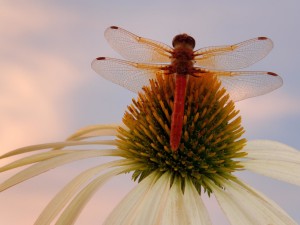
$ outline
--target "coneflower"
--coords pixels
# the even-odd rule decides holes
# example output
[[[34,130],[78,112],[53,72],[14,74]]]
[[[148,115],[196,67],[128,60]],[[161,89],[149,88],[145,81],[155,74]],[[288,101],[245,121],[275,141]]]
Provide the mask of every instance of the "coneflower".
[[[84,206],[97,190],[109,179],[117,175],[131,172],[133,180],[138,182],[137,186],[122,200],[103,223],[107,225],[174,225],[178,224],[205,225],[212,224],[206,208],[202,200],[203,195],[214,195],[231,224],[242,225],[297,224],[277,204],[239,179],[233,172],[248,170],[300,186],[300,155],[298,151],[283,144],[272,141],[247,141],[242,136],[244,132],[238,112],[225,90],[220,87],[220,83],[212,76],[196,78],[190,77],[188,83],[184,109],[184,120],[181,141],[177,151],[172,151],[169,140],[170,136],[170,123],[174,97],[174,80],[169,76],[160,76],[157,80],[151,81],[149,87],[144,87],[125,113],[122,125],[101,125],[89,127],[78,131],[64,142],[45,144],[21,148],[3,155],[3,158],[34,151],[50,149],[18,160],[2,167],[1,172],[9,170],[26,165],[33,164],[2,183],[0,189],[2,191],[30,178],[54,168],[73,161],[89,158],[115,156],[116,160],[93,167],[81,173],[56,195],[36,220],[35,224],[44,225],[53,223],[63,225],[74,224]],[[96,137],[112,136],[112,139],[94,141]],[[88,149],[91,145],[101,146],[102,150]],[[104,150],[102,146],[111,146]],[[71,148],[76,146],[76,150]]]

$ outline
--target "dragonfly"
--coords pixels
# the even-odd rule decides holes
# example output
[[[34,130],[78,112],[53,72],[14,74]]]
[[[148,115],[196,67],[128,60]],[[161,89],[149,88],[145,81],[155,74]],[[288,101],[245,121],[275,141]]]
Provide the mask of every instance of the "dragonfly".
[[[207,47],[194,50],[196,42],[194,38],[185,33],[177,35],[173,38],[172,47],[166,44],[146,38],[138,36],[117,26],[111,26],[105,30],[104,35],[111,47],[122,56],[125,60],[116,59],[107,57],[98,57],[92,61],[92,66],[93,70],[104,78],[110,81],[126,88],[134,92],[139,92],[143,86],[148,86],[151,79],[155,80],[158,74],[174,76],[175,84],[174,99],[171,119],[170,136],[170,146],[172,151],[176,152],[180,144],[183,126],[185,93],[189,76],[197,77],[206,76],[215,76],[230,95],[231,100],[237,101],[265,94],[279,88],[283,82],[281,77],[275,73],[263,71],[240,71],[240,69],[247,67],[257,62],[266,56],[270,52],[273,47],[273,43],[268,37],[258,37],[238,43],[239,44]]]

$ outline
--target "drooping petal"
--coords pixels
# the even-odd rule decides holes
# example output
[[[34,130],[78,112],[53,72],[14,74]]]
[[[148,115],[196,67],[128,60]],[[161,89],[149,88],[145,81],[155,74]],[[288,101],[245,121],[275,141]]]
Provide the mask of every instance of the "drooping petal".
[[[72,141],[95,137],[102,136],[115,136],[117,133],[117,128],[122,125],[118,124],[109,124],[107,125],[96,125],[85,127],[79,130],[70,136],[67,140],[72,140]]]
[[[232,225],[241,225],[239,224],[248,225],[253,225],[255,221],[251,219],[243,209],[239,207],[239,206],[232,197],[233,196],[229,193],[224,193],[225,191],[219,187],[215,186],[213,189],[213,192],[216,198],[224,213],[225,214]]]
[[[246,146],[245,146],[243,150],[246,149],[246,152],[249,148],[249,151],[254,151],[267,150],[278,151],[282,151],[297,152],[297,150],[292,147],[287,145],[280,142],[275,141],[271,140],[250,140],[252,141],[248,141]]]
[[[19,167],[42,161],[49,160],[47,159],[53,158],[58,156],[67,154],[73,152],[69,150],[62,150],[60,151],[50,151],[37,154],[22,158],[6,165],[2,167],[0,167],[0,172],[2,172],[13,169]]]
[[[240,181],[237,183],[230,181],[225,181],[224,179],[223,183],[225,190],[221,189],[215,185],[211,184],[211,187],[221,207],[228,218],[232,225],[237,225],[244,224],[242,225],[265,224],[288,225],[296,225],[296,222],[292,219],[274,202],[262,194],[245,184]]]
[[[142,181],[137,187],[130,192],[114,210],[104,223],[104,225],[137,225],[144,224],[142,225],[164,224],[162,218],[164,212],[167,207],[167,200],[170,194],[170,175],[166,173],[160,176],[161,175],[157,173],[153,173]],[[170,223],[164,223],[167,225]]]
[[[114,210],[104,223],[104,225],[154,225],[152,224],[161,225],[180,225],[184,224],[197,225],[211,225],[207,211],[200,198],[198,193],[191,182],[187,181],[184,195],[181,189],[181,183],[176,178],[171,187],[171,174],[166,173],[158,177],[154,173],[143,180],[136,188],[132,190]]]
[[[121,124],[120,125],[114,124],[109,124],[107,125],[99,125],[91,126],[84,128],[81,129],[76,132],[67,139],[67,141],[50,143],[41,144],[23,147],[9,152],[4,154],[5,155],[0,155],[0,159],[4,158],[34,151],[36,151],[48,149],[60,149],[71,146],[88,145],[114,145],[115,147],[116,143],[115,140],[108,140],[86,141],[78,141],[85,139],[93,137],[110,136],[115,136],[117,133],[117,128],[120,127],[125,126]]]
[[[300,151],[297,150],[289,146],[279,142],[267,140],[252,140],[254,141],[249,141],[245,147],[244,147],[243,151],[247,152],[247,154],[246,158],[255,159],[277,160],[284,161],[299,163],[300,163]]]
[[[181,183],[175,180],[170,190],[169,195],[167,199],[166,205],[162,212],[162,219],[158,220],[162,222],[156,224],[166,225],[164,224],[171,225],[180,225],[184,224],[195,225],[210,225],[211,223],[207,210],[204,205],[199,195],[191,181],[187,180],[186,181],[184,193],[182,191],[181,187]]]
[[[186,212],[185,204],[182,192],[180,183],[176,180],[175,180],[170,190],[165,206],[162,213],[162,217],[159,224],[162,225],[166,224],[167,225],[173,225],[190,224],[188,216]]]
[[[168,197],[170,193],[170,175],[167,173],[165,173],[155,182],[151,188],[145,195],[142,201],[138,202],[134,211],[132,211],[131,218],[130,216],[127,224],[138,225],[143,224],[145,225],[162,224],[160,219],[164,209],[168,207],[166,204]]]
[[[146,178],[142,181],[128,194],[125,197],[116,207],[102,225],[121,225],[132,224],[141,204],[147,197],[157,179],[159,174],[153,173]],[[157,193],[157,198],[160,198],[159,193]]]
[[[61,148],[67,146],[71,146],[64,142],[56,142],[54,143],[49,143],[34,145],[24,147],[13,150],[6,153],[0,156],[0,160],[1,159],[17,155],[27,153],[34,151],[45,150],[45,149],[54,148]],[[75,142],[73,142],[73,145],[75,145]]]
[[[95,141],[67,141],[51,143],[40,144],[36,145],[28,146],[16,149],[12,151],[6,153],[0,156],[0,160],[1,159],[9,157],[14,156],[21,154],[28,153],[34,151],[38,151],[48,149],[61,149],[67,147],[73,146],[77,146],[86,145],[86,146],[91,145],[111,145],[115,146],[116,145],[114,140],[99,140]]]
[[[113,149],[115,150],[88,150],[76,151],[72,151],[68,154],[58,156],[35,164],[21,171],[5,181],[1,184],[0,185],[0,191],[2,191],[21,182],[29,179],[33,177],[49,170],[65,164],[68,163],[78,160],[94,157],[105,156],[114,156],[117,150]]]
[[[283,181],[300,186],[300,164],[291,162],[288,162],[276,160],[250,160],[242,163],[245,169],[257,173]]]
[[[76,177],[70,182],[58,193],[56,195],[49,203],[45,208],[36,221],[34,225],[50,225],[53,220],[61,211],[74,196],[83,185],[94,177],[101,173],[105,170],[112,167],[125,166],[131,162],[127,160],[117,160],[119,161],[114,161],[86,170]]]
[[[124,168],[120,167],[113,169],[113,170],[101,175],[88,184],[85,188],[82,189],[66,208],[56,223],[56,225],[66,225],[64,224],[72,225],[74,224],[77,218],[82,210],[86,204],[97,190],[106,182],[111,178],[116,175],[122,173],[127,170]]]
[[[300,185],[300,152],[293,148],[284,144],[277,142],[264,140],[250,141],[244,149],[248,154],[246,158],[249,159],[241,162],[245,169],[249,170],[253,172],[257,173],[290,183]]]
[[[211,223],[211,219],[210,221],[209,215],[205,206],[197,191],[191,181],[188,180],[185,187],[185,190],[183,198],[185,205],[186,211],[190,220],[190,224],[197,225],[210,225]]]

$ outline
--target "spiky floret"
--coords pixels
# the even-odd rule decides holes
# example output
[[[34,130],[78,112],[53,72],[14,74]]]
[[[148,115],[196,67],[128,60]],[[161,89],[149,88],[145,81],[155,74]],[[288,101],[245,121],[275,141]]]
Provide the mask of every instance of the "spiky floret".
[[[169,142],[171,116],[173,107],[174,85],[174,79],[170,76],[159,76],[156,81],[151,81],[149,87],[144,87],[143,90],[128,108],[123,118],[123,122],[127,128],[119,128],[118,141],[118,148],[123,150],[121,156],[135,161],[139,169],[135,170],[133,174],[134,180],[138,179],[140,181],[153,172],[157,172],[162,173],[169,172],[173,175],[174,179],[181,179],[182,189],[183,191],[186,179],[190,179],[200,194],[202,189],[210,194],[211,190],[207,184],[208,179],[212,181],[218,186],[223,187],[220,178],[235,180],[235,176],[231,173],[242,168],[238,160],[247,154],[241,150],[247,141],[241,137],[244,132],[238,112],[235,108],[233,102],[229,100],[229,96],[221,86],[219,81],[212,76],[195,77],[189,77],[185,101],[185,109],[183,130],[180,145],[178,151],[172,151]]]

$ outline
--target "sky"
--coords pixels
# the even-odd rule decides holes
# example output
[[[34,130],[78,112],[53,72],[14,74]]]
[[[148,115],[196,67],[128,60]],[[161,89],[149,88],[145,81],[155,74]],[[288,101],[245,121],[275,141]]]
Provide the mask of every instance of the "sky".
[[[149,1],[80,1],[56,0],[50,1],[16,0],[0,0],[0,154],[22,146],[62,140],[81,127],[94,124],[119,123],[126,108],[136,94],[103,79],[90,68],[91,60],[100,56],[122,58],[111,49],[104,38],[103,33],[106,28],[112,25],[119,26],[136,34],[171,45],[172,38],[179,33],[188,33],[196,39],[196,48],[235,43],[259,36],[267,36],[273,40],[274,48],[268,56],[246,70],[263,70],[275,72],[283,77],[284,85],[279,89],[266,95],[239,102],[235,106],[240,110],[247,139],[269,139],[279,141],[300,149],[299,135],[300,131],[300,92],[299,88],[300,78],[298,70],[300,46],[300,15],[298,11],[300,4],[298,0],[264,0],[242,1],[235,0],[219,1],[214,0],[168,1],[153,0]],[[48,201],[73,177],[81,171],[102,161],[93,159],[73,163],[50,171],[33,179],[23,183],[0,194],[0,223],[5,225],[32,224]],[[130,176],[119,176],[108,183],[92,199],[80,216],[76,224],[101,224],[112,209],[135,184],[130,180]],[[300,188],[250,173],[242,173],[242,179],[274,200],[300,224]],[[205,199],[216,225],[228,225],[214,199]],[[14,173],[0,174],[0,182]],[[0,164],[8,163],[8,160],[2,160]]]

